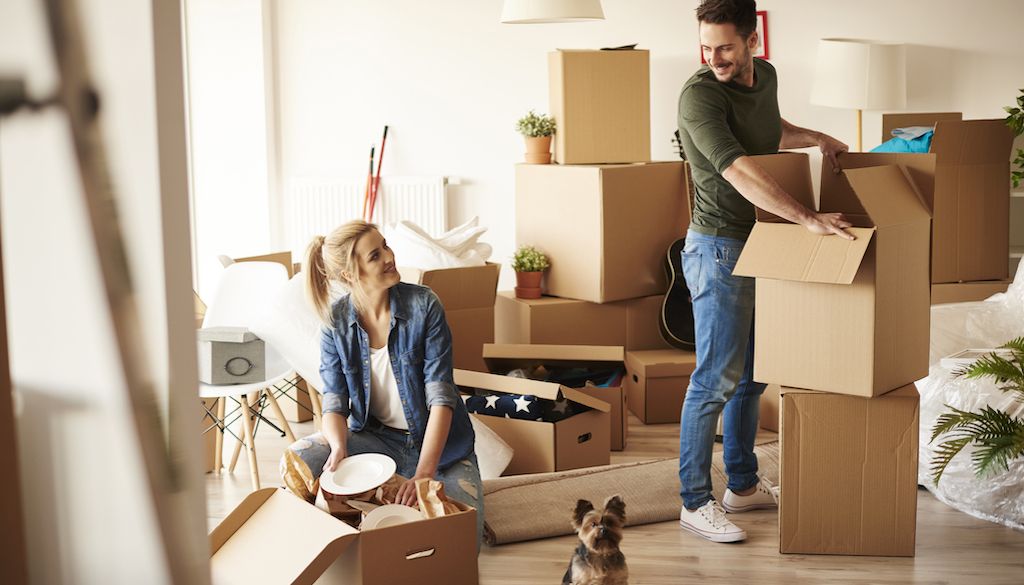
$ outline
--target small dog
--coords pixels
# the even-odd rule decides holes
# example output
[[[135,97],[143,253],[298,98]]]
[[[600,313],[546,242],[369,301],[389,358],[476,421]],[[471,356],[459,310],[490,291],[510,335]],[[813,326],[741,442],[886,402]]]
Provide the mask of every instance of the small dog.
[[[563,585],[628,585],[628,571],[624,556],[619,547],[626,518],[625,513],[625,505],[620,496],[616,495],[605,500],[603,512],[596,510],[591,502],[578,499],[572,519],[572,525],[579,535],[580,542],[574,552],[563,580]]]

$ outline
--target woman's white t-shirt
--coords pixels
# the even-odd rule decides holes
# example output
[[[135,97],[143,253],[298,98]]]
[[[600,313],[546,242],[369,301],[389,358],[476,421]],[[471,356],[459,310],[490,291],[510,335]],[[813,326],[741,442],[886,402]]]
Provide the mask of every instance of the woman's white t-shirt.
[[[396,379],[393,370],[387,345],[378,349],[370,348],[371,370],[370,414],[385,426],[404,430],[408,430],[408,425],[403,408]]]

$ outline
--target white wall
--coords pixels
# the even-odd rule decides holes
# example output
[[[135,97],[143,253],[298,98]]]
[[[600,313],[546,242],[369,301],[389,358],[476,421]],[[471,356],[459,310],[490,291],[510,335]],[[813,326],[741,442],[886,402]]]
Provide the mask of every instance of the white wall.
[[[277,2],[281,179],[302,176],[350,178],[364,176],[368,145],[379,140],[382,125],[391,124],[385,174],[443,174],[463,177],[464,184],[453,189],[449,224],[477,215],[491,228],[485,238],[494,245],[496,260],[506,263],[514,247],[513,164],[521,160],[522,144],[512,125],[529,108],[548,111],[546,53],[555,48],[593,48],[634,43],[651,50],[652,152],[656,159],[673,159],[669,139],[675,127],[675,109],[679,87],[700,64],[694,0],[603,0],[606,20],[592,24],[500,25],[501,0],[349,0],[311,0]],[[968,2],[961,0],[763,0],[758,7],[769,12],[770,55],[779,73],[781,110],[790,122],[827,132],[851,144],[855,139],[855,113],[808,104],[818,38],[841,36],[904,42],[908,47],[908,111],[962,111],[967,118],[1004,116],[1000,106],[1012,104],[1024,74],[1020,0]],[[865,112],[864,149],[879,143],[880,113]]]
[[[157,527],[130,416],[113,333],[80,187],[67,121],[60,111],[49,110],[36,114],[23,113],[0,122],[0,198],[11,371],[19,405],[17,430],[31,579],[32,583],[167,583],[169,573],[160,552]],[[161,201],[161,186],[173,183],[166,174],[185,175],[183,140],[174,167],[172,154],[158,150],[173,146],[158,135],[153,19],[149,3],[112,0],[86,0],[83,9],[89,63],[101,96],[103,134],[141,316],[141,346],[134,349],[148,355],[149,374],[162,412],[180,412],[180,401],[190,403],[189,422],[171,420],[179,476],[187,487],[167,500],[185,531],[179,535],[187,544],[177,561],[185,566],[190,582],[206,583],[207,553],[199,461],[199,411],[194,399],[181,391],[193,391],[195,376],[194,340],[179,333],[189,326],[187,223],[165,224],[164,212],[185,209],[185,192],[169,193],[171,205]],[[34,95],[45,95],[57,85],[41,4],[32,0],[5,0],[0,11],[0,72],[25,76]],[[163,122],[182,128],[180,85],[176,99],[173,89],[161,95]],[[177,272],[180,282],[168,282],[165,273]],[[171,307],[186,320],[170,321]],[[177,239],[176,249],[165,249],[166,239]],[[188,380],[189,387],[172,386],[172,380]],[[167,105],[177,99],[177,115]],[[166,270],[170,261],[178,264],[176,271]]]

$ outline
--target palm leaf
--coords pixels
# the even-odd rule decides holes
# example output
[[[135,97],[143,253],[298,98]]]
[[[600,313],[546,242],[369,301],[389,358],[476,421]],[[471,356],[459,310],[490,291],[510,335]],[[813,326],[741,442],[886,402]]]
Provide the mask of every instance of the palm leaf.
[[[930,464],[930,469],[933,479],[934,484],[938,485],[940,479],[946,468],[951,461],[971,440],[970,436],[947,440],[940,444],[938,449]]]

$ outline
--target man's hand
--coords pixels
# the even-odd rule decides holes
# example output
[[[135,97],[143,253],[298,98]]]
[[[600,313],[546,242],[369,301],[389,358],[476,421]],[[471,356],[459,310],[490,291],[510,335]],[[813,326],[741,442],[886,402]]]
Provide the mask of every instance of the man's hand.
[[[818,146],[823,155],[831,162],[833,169],[833,173],[837,174],[841,172],[841,167],[838,161],[838,155],[849,151],[849,146],[825,134],[820,134],[817,140]]]
[[[418,472],[413,477],[407,480],[400,486],[396,496],[396,504],[400,504],[408,506],[412,506],[417,503],[416,481],[420,479],[433,479],[433,474],[427,474]]]
[[[852,224],[840,213],[816,213],[810,215],[809,219],[803,224],[807,229],[813,233],[821,235],[829,235],[834,234],[849,240],[857,239],[851,234],[846,232],[844,228],[852,227]]]

